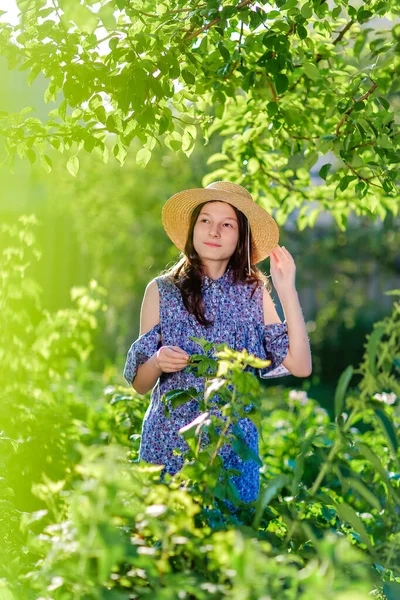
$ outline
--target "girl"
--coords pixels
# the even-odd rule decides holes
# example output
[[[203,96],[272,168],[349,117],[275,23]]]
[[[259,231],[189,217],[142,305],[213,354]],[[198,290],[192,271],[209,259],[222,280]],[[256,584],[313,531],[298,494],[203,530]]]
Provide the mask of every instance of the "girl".
[[[268,368],[258,370],[260,377],[267,378],[291,374],[298,377],[308,377],[311,372],[311,357],[308,337],[295,285],[295,264],[290,252],[277,245],[279,234],[277,224],[267,212],[254,202],[249,192],[237,183],[217,181],[204,188],[185,190],[172,196],[163,207],[162,222],[167,234],[184,255],[173,267],[149,283],[144,294],[140,322],[140,336],[129,349],[124,372],[125,379],[141,395],[152,389],[151,400],[143,421],[139,459],[151,463],[164,465],[164,470],[173,475],[183,466],[183,456],[174,452],[175,447],[183,453],[188,447],[178,430],[199,416],[198,402],[193,399],[171,411],[170,419],[165,416],[161,396],[171,390],[193,387],[202,392],[205,380],[185,371],[189,355],[200,352],[200,347],[188,337],[193,336],[215,343],[225,343],[234,350],[246,348],[248,352],[272,362]],[[258,497],[260,481],[258,465],[253,460],[242,461],[227,443],[218,450],[225,466],[239,470],[241,475],[231,477],[242,501],[251,503]],[[267,279],[254,265],[269,256],[271,261],[271,276],[285,313],[285,321],[281,323],[266,285]],[[258,454],[258,432],[251,419],[243,418],[238,421],[246,443]]]

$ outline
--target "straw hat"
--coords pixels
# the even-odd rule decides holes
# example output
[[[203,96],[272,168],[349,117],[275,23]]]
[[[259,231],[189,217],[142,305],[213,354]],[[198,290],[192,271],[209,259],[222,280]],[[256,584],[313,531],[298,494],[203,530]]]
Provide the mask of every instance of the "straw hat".
[[[252,236],[251,263],[255,264],[267,257],[278,244],[279,234],[278,226],[272,216],[262,207],[255,203],[250,193],[240,185],[232,182],[216,181],[203,188],[193,188],[176,193],[167,200],[162,209],[162,223],[167,234],[174,244],[183,252],[186,242],[189,229],[191,213],[196,206],[202,203],[213,200],[226,202],[237,208],[248,218]]]

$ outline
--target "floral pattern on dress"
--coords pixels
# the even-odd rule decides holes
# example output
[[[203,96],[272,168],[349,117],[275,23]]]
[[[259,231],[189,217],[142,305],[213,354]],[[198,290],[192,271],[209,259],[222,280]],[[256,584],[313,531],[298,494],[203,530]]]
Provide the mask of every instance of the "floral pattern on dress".
[[[206,318],[214,320],[210,328],[203,327],[185,308],[180,291],[166,274],[156,278],[160,299],[160,322],[136,340],[128,350],[124,371],[126,382],[131,384],[140,365],[147,361],[162,345],[176,345],[190,354],[203,352],[201,347],[188,337],[204,337],[207,341],[215,343],[226,343],[229,347],[240,351],[246,348],[248,352],[262,359],[271,360],[271,365],[263,369],[250,369],[264,379],[291,374],[282,364],[288,352],[289,344],[286,322],[267,325],[263,324],[263,297],[262,286],[257,286],[253,294],[254,284],[233,283],[230,267],[224,275],[215,281],[205,275],[202,287]],[[154,464],[164,464],[164,471],[172,475],[183,467],[184,455],[174,454],[175,447],[183,453],[189,448],[183,438],[177,431],[200,415],[198,402],[193,399],[174,409],[170,408],[170,418],[166,418],[161,397],[168,391],[193,387],[200,393],[204,390],[204,378],[196,376],[186,368],[173,373],[162,373],[151,393],[151,400],[143,420],[139,459]],[[243,502],[256,501],[260,487],[259,467],[254,460],[243,461],[233,450],[229,444],[223,444],[219,451],[225,467],[237,469],[241,475],[231,477]],[[258,456],[258,431],[251,419],[241,418],[238,423],[246,443]],[[216,408],[214,414],[221,415]]]

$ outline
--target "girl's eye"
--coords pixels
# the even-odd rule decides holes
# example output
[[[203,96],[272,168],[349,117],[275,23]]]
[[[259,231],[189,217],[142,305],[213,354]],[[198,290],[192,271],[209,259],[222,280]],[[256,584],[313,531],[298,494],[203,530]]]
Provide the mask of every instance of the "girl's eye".
[[[206,222],[210,221],[206,218],[202,218],[201,220],[200,218],[200,222]],[[229,227],[232,228],[233,228],[233,225],[229,223],[225,223],[224,225]]]

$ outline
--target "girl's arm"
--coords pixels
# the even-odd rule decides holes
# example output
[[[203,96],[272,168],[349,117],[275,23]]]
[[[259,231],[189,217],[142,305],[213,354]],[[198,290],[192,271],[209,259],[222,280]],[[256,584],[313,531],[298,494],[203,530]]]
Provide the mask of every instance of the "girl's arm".
[[[308,335],[297,291],[295,285],[295,274],[296,268],[293,257],[285,247],[277,246],[270,255],[271,267],[271,275],[274,286],[278,294],[283,309],[288,330],[289,344],[288,354],[282,363],[294,376],[301,377],[308,377],[312,371],[312,364],[310,347]],[[275,321],[275,314],[272,313],[270,322],[280,322],[279,318],[276,313],[277,321]]]
[[[147,285],[141,306],[140,325],[140,335],[149,332],[159,321],[159,295],[157,283],[154,279]],[[139,367],[136,375],[132,382],[132,387],[140,394],[145,394],[153,388],[162,372],[157,362],[157,353],[154,353],[149,360],[148,360]]]
[[[153,388],[162,373],[172,373],[184,369],[187,365],[189,354],[177,346],[165,346],[163,345],[145,362],[138,367],[137,372],[132,382],[132,386],[138,393],[143,395]],[[145,292],[142,304],[140,320],[140,336],[148,332],[160,322],[160,301],[158,288],[156,280],[152,280],[148,285]]]
[[[285,316],[288,328],[289,346],[288,354],[282,364],[295,376],[300,377],[308,377],[312,371],[312,364],[310,347],[307,329],[306,328],[298,295],[296,288],[282,290],[279,296]]]

